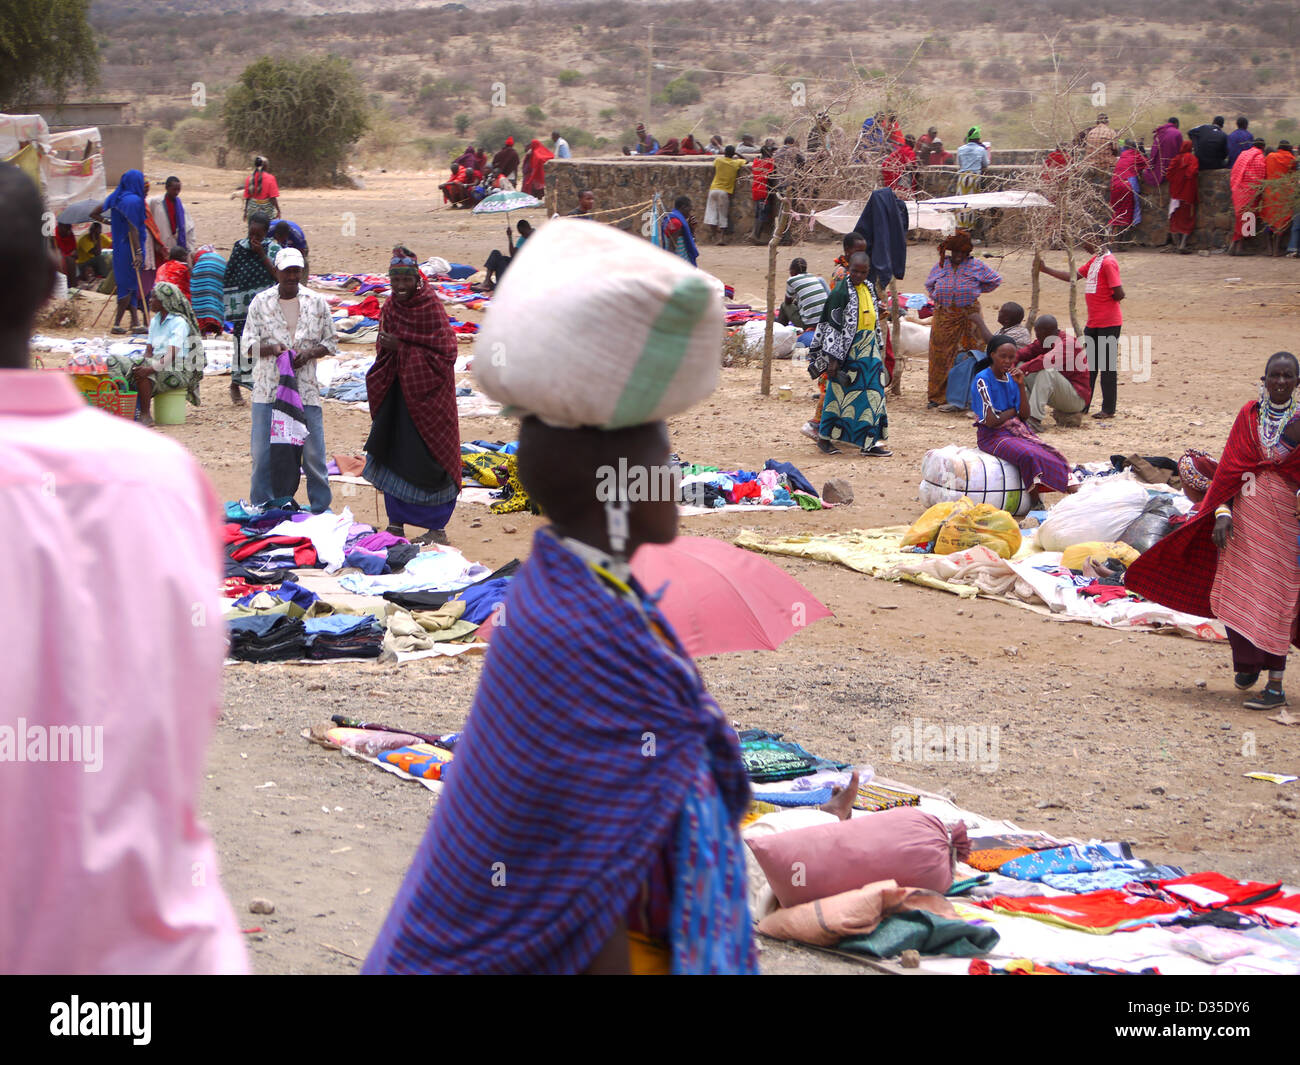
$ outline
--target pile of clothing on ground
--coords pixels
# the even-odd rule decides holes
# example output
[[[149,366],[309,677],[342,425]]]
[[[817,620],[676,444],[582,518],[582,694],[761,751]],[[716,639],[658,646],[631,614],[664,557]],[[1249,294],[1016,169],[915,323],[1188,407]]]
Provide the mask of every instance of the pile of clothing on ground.
[[[312,514],[302,511],[292,499],[284,499],[259,508],[244,501],[226,503],[223,541],[226,546],[226,577],[249,577],[249,571],[271,571],[304,567],[319,567],[332,574],[348,565],[370,575],[399,572],[420,553],[408,540],[354,520],[350,510]]]
[[[461,733],[438,735],[405,732],[393,726],[358,720],[334,714],[330,723],[322,723],[303,730],[302,737],[329,750],[337,750],[375,765],[402,778],[415,781],[436,792],[440,790],[442,781],[454,762],[454,752]]]
[[[904,951],[916,951],[927,971],[982,974],[999,973],[1300,974],[1300,895],[1278,883],[1237,880],[1213,871],[1195,873],[1136,857],[1129,842],[1061,839],[961,810],[944,799],[875,779],[871,767],[858,767],[858,789],[851,797],[842,793],[852,782],[848,766],[818,757],[776,734],[752,729],[740,733],[741,751],[756,795],[741,832],[746,841],[751,913],[761,934],[878,959],[899,959]]]
[[[494,572],[468,560],[453,547],[433,547],[423,552],[386,532],[384,536],[408,548],[412,556],[399,572],[371,568],[343,574],[323,592],[304,586],[308,576],[285,577],[285,568],[251,569],[238,564],[241,573],[226,578],[224,594],[233,600],[226,612],[233,659],[245,661],[313,661],[381,657],[403,661],[438,653],[451,653],[447,645],[483,646],[478,633],[502,602],[519,562],[514,560]],[[348,565],[366,560],[350,549],[344,556]],[[354,596],[374,597],[374,605],[357,606]]]
[[[687,507],[711,510],[733,506],[777,508],[825,509],[831,505],[823,501],[813,486],[795,465],[769,458],[761,471],[727,470],[714,466],[680,462],[676,463],[680,477],[680,503]]]

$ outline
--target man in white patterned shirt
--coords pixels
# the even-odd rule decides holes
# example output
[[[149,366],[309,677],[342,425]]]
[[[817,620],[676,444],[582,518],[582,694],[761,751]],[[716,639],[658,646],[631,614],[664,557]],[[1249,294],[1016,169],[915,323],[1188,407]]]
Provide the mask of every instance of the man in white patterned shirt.
[[[258,356],[253,372],[253,395],[251,427],[252,471],[250,501],[262,505],[270,500],[270,460],[272,407],[279,382],[277,358],[285,350],[294,351],[293,365],[308,434],[303,451],[303,466],[306,476],[310,511],[317,513],[329,510],[333,498],[328,480],[321,400],[315,363],[318,358],[339,354],[331,315],[325,298],[300,288],[304,264],[301,252],[287,248],[280,251],[275,262],[280,284],[258,294],[251,302],[243,339],[248,350]]]

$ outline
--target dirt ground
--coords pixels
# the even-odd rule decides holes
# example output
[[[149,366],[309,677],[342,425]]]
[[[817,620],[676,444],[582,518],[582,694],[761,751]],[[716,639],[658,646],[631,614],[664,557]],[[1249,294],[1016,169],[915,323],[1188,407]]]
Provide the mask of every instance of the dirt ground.
[[[827,564],[775,559],[835,612],[778,650],[711,657],[699,662],[711,689],[736,724],[780,731],[813,750],[952,797],[968,809],[1064,835],[1133,840],[1142,856],[1239,876],[1300,881],[1294,784],[1278,786],[1242,778],[1250,770],[1300,773],[1300,733],[1244,709],[1232,686],[1227,646],[1057,622],[1003,604],[879,581]],[[423,788],[301,740],[299,730],[338,711],[432,732],[459,728],[470,704],[483,659],[470,655],[399,666],[238,665],[227,668],[224,713],[213,739],[200,810],[219,843],[224,884],[242,919],[257,972],[354,973],[377,932],[428,820],[434,797]],[[1073,462],[1104,459],[1115,453],[1177,456],[1190,445],[1218,453],[1239,406],[1255,394],[1266,355],[1292,346],[1300,314],[1300,267],[1292,260],[1122,253],[1126,334],[1151,336],[1153,363],[1148,381],[1121,378],[1118,418],[1048,436]],[[725,369],[715,397],[671,423],[674,450],[688,460],[753,469],[770,457],[795,462],[818,487],[832,475],[848,478],[857,496],[853,505],[822,513],[776,512],[683,519],[683,533],[729,539],[745,526],[770,534],[812,533],[910,522],[919,512],[917,484],[925,450],[975,436],[964,417],[924,412],[924,359],[903,370],[901,398],[890,398],[890,458],[825,457],[797,430],[813,408],[803,364],[777,363],[773,385],[793,385],[794,401],[760,397],[758,366]],[[381,271],[393,243],[476,265],[504,241],[504,222],[441,210],[432,175],[368,173],[363,191],[286,192],[282,209],[308,232],[313,270]],[[248,410],[229,406],[224,379],[210,379],[185,425],[160,430],[193,450],[226,500],[248,495]],[[922,723],[999,726],[997,764],[892,762],[891,731]],[[526,555],[538,519],[463,505],[447,527],[452,543],[490,567]],[[201,240],[226,248],[242,233],[231,172],[180,167]],[[766,249],[705,248],[700,265],[733,285],[742,301],[764,304]],[[863,967],[809,951],[764,942],[764,970],[771,972],[863,972]],[[327,450],[359,453],[370,423],[365,414],[326,402]],[[1007,279],[994,300],[1029,301],[1029,259],[1015,254],[990,260]],[[513,423],[499,417],[462,421],[462,438],[514,439]],[[932,245],[914,246],[903,290],[917,291],[936,254]],[[374,494],[368,487],[354,496],[335,495],[362,520],[375,520]],[[1045,278],[1045,310],[1064,316],[1067,287]],[[828,273],[833,245],[807,245],[797,252]],[[247,912],[254,895],[276,903],[271,917]],[[782,249],[781,274],[794,252]]]

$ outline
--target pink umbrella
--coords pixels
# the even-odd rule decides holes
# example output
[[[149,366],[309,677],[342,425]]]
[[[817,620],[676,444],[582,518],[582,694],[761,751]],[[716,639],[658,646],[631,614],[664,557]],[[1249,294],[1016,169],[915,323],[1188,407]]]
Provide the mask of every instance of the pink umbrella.
[[[798,631],[832,613],[801,584],[768,559],[716,539],[687,536],[665,545],[643,545],[632,558],[632,572],[648,593],[655,594],[667,586],[658,604],[692,657],[726,652],[775,648]]]

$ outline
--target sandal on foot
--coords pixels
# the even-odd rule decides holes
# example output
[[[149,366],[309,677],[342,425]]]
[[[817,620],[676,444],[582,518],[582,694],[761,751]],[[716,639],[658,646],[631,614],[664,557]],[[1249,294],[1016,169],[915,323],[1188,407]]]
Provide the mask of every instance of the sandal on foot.
[[[404,525],[391,524],[386,527],[385,531],[390,535],[401,538],[405,538],[404,529]]]
[[[1234,676],[1234,685],[1239,690],[1250,690],[1258,681],[1260,674],[1259,670],[1252,672],[1237,672]]]
[[[413,544],[419,546],[441,545],[443,546],[448,545],[449,541],[444,530],[429,530],[424,534],[409,541]]]
[[[109,331],[114,335],[126,335],[126,329],[120,326],[115,326]]]
[[[1248,700],[1243,704],[1245,708],[1253,710],[1272,710],[1288,705],[1286,697],[1282,690],[1266,687],[1260,694]]]
[[[1091,415],[1094,420],[1109,420],[1115,417],[1114,413],[1103,411],[1098,411]]]
[[[841,451],[828,441],[818,439],[817,444],[818,448],[823,454],[832,455],[836,455],[841,454]]]
[[[936,409],[940,412],[949,413],[961,411],[963,408],[955,404],[947,403],[939,405]]]
[[[860,449],[860,454],[865,456],[882,457],[891,457],[893,453],[891,450],[881,445],[876,445],[869,448],[864,448]]]

